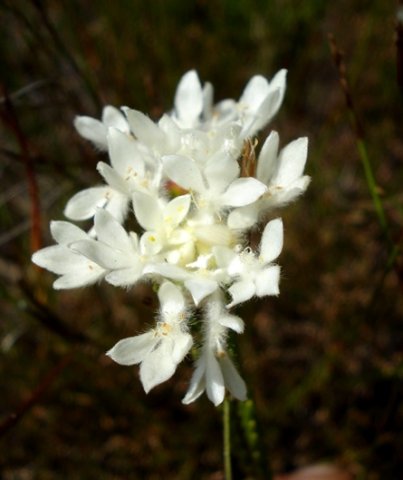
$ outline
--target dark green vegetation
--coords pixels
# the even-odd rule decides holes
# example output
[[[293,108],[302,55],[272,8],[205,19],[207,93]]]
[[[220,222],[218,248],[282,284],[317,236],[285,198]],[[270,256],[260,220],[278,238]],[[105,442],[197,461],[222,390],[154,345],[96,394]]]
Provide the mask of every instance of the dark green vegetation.
[[[305,197],[284,212],[286,243],[280,260],[283,270],[280,298],[254,303],[240,312],[248,327],[240,342],[243,372],[253,394],[269,460],[275,472],[285,472],[298,466],[328,460],[345,466],[359,479],[392,479],[401,477],[403,434],[403,321],[401,257],[388,266],[390,247],[402,241],[403,172],[402,95],[396,79],[395,4],[386,1],[342,0],[337,2],[276,0],[120,1],[3,0],[0,5],[1,116],[0,269],[1,334],[0,353],[0,467],[4,480],[59,479],[222,479],[220,413],[204,398],[187,408],[180,404],[191,372],[190,359],[181,366],[173,379],[145,396],[134,369],[115,365],[103,355],[117,340],[145,329],[156,308],[155,299],[145,286],[129,292],[102,285],[78,291],[54,292],[51,287],[53,276],[30,265],[31,247],[39,243],[39,233],[30,229],[30,219],[36,219],[35,183],[40,193],[40,222],[44,245],[50,244],[48,220],[61,219],[65,201],[76,191],[101,181],[94,167],[101,156],[75,133],[71,123],[76,114],[99,116],[102,104],[125,105],[147,112],[155,118],[171,107],[176,82],[187,69],[196,67],[203,81],[210,80],[216,88],[216,99],[239,96],[248,78],[257,72],[271,77],[281,67],[289,68],[288,89],[284,105],[270,127],[279,130],[283,144],[299,136],[309,135],[310,149],[307,171],[314,179]],[[378,220],[364,174],[354,131],[326,37],[333,32],[338,46],[344,50],[347,75],[356,113],[363,125],[364,138],[388,224],[388,241]],[[239,454],[240,472],[245,471]]]

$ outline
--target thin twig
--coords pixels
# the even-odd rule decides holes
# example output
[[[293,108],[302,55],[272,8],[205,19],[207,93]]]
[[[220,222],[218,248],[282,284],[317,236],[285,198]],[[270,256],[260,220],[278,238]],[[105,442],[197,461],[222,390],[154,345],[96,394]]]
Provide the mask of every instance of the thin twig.
[[[29,94],[34,91],[46,86],[51,83],[51,80],[47,79],[43,80],[39,80],[29,83],[31,84],[26,85],[23,87],[14,92],[10,93],[9,92],[8,98],[14,102],[19,99],[19,98]],[[6,101],[6,97],[1,97],[0,100],[0,104],[4,104]]]
[[[392,237],[388,220],[386,216],[381,197],[378,192],[375,177],[366,146],[363,129],[355,109],[352,96],[347,79],[346,70],[343,54],[337,45],[333,36],[329,34],[328,38],[331,51],[335,65],[338,71],[340,84],[344,94],[350,119],[351,125],[356,137],[357,148],[364,171],[366,180],[370,193],[376,214],[387,244],[388,256],[385,269],[379,279],[376,283],[367,307],[368,311],[372,310],[383,287],[386,276],[392,268],[394,270],[401,286],[403,277],[402,268],[398,261],[401,251],[401,247]]]
[[[84,83],[96,107],[100,108],[102,103],[99,96],[88,77],[80,67],[73,56],[69,51],[60,36],[57,30],[52,23],[47,12],[42,0],[30,0],[42,19],[44,25],[47,30],[60,54],[64,57],[74,71]]]
[[[396,38],[395,42],[396,46],[396,67],[397,83],[399,87],[401,93],[403,96],[403,0],[400,0],[397,8],[396,23]]]
[[[25,311],[39,321],[45,328],[67,341],[75,343],[83,343],[90,344],[94,343],[87,335],[72,328],[67,324],[63,322],[59,316],[55,313],[45,304],[38,299],[30,286],[26,283],[24,279],[20,279],[19,285],[26,298],[29,300],[30,304]]]
[[[340,84],[344,94],[352,128],[355,134],[358,152],[363,167],[366,180],[377,217],[387,243],[388,249],[388,269],[394,267],[399,276],[399,267],[396,262],[400,252],[400,247],[393,239],[390,232],[390,227],[378,189],[372,165],[370,161],[366,144],[364,138],[364,133],[362,125],[357,115],[347,78],[343,54],[337,45],[333,36],[330,33],[328,37],[333,60],[338,71]]]
[[[38,187],[34,169],[34,163],[30,153],[29,143],[27,138],[24,133],[20,124],[19,119],[13,104],[4,86],[3,88],[4,109],[0,109],[0,115],[4,123],[14,134],[20,147],[22,160],[25,166],[29,191],[31,212],[31,252],[34,252],[41,248],[42,243],[41,228],[41,213]]]
[[[38,403],[67,366],[72,361],[72,354],[67,354],[62,359],[54,368],[50,370],[47,374],[33,391],[30,396],[17,407],[15,411],[8,416],[0,425],[0,436],[2,436],[8,432],[12,427],[16,425],[33,406]]]
[[[367,183],[377,216],[382,229],[389,241],[389,231],[388,224],[381,199],[379,195],[372,166],[369,159],[368,153],[364,139],[364,133],[362,125],[359,119],[354,106],[353,99],[349,86],[346,73],[346,69],[344,61],[344,56],[341,50],[337,46],[333,35],[329,34],[329,43],[333,59],[336,67],[338,71],[340,84],[344,94],[352,127],[356,137],[357,146],[360,158],[363,165],[365,175]]]

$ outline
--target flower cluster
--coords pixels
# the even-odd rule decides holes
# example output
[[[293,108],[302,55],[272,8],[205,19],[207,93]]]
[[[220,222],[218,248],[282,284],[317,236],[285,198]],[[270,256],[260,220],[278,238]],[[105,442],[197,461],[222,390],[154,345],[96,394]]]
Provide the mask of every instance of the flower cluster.
[[[137,110],[105,106],[101,121],[83,115],[75,118],[75,126],[80,135],[108,154],[110,162],[99,162],[97,168],[104,181],[102,185],[80,191],[69,200],[64,213],[71,221],[93,220],[93,227],[87,232],[67,221],[51,222],[51,233],[57,244],[40,250],[33,255],[34,263],[59,275],[54,284],[55,289],[77,288],[103,280],[115,286],[130,287],[142,281],[152,282],[158,291],[160,309],[154,328],[142,334],[119,341],[107,354],[121,365],[140,364],[140,378],[146,392],[171,377],[194,343],[192,329],[197,331],[199,348],[193,376],[183,402],[190,403],[206,391],[208,397],[216,406],[223,401],[226,388],[236,399],[246,399],[246,388],[229,355],[227,345],[228,330],[243,333],[244,322],[230,312],[232,307],[253,298],[279,294],[280,268],[275,262],[283,246],[283,226],[280,217],[269,221],[263,231],[259,248],[254,252],[246,242],[247,231],[263,222],[268,213],[298,197],[309,185],[309,177],[303,175],[307,154],[307,138],[300,138],[279,149],[279,135],[273,131],[266,139],[257,156],[255,135],[274,117],[282,102],[286,84],[286,70],[280,70],[270,82],[261,76],[254,76],[247,84],[239,100],[227,99],[214,105],[212,84],[202,86],[196,72],[190,70],[181,79],[176,91],[173,110],[161,117],[157,123]],[[139,232],[129,231],[125,226],[133,212]],[[202,323],[195,330],[196,317]]]

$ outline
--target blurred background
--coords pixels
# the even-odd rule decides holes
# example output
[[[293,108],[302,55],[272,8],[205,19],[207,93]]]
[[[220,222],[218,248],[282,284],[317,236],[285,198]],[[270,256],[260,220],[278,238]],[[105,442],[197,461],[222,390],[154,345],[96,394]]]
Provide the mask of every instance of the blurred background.
[[[53,275],[35,268],[30,262],[32,251],[50,244],[49,220],[62,219],[65,202],[77,191],[102,182],[94,166],[105,157],[77,135],[71,123],[77,113],[100,118],[103,104],[126,105],[148,113],[155,119],[172,107],[176,84],[185,70],[196,68],[202,80],[214,83],[216,100],[239,97],[249,77],[258,73],[270,77],[281,68],[288,68],[288,87],[283,107],[267,130],[278,129],[283,144],[306,134],[311,142],[307,170],[313,182],[302,199],[282,211],[285,227],[285,247],[280,259],[283,274],[280,297],[252,303],[238,312],[247,322],[246,332],[240,340],[240,362],[256,407],[265,453],[275,473],[285,473],[302,466],[325,462],[339,465],[358,479],[393,479],[401,477],[403,436],[403,319],[401,258],[390,255],[402,241],[403,211],[402,77],[399,85],[399,31],[396,27],[397,3],[380,0],[341,0],[336,2],[276,0],[152,0],[97,0],[4,0],[0,2],[1,105],[0,190],[0,384],[0,476],[6,480],[57,479],[223,479],[221,451],[221,413],[204,397],[188,407],[180,404],[192,371],[191,359],[184,362],[172,379],[145,396],[138,378],[137,368],[124,368],[111,362],[103,353],[119,339],[136,334],[149,324],[156,308],[155,298],[145,286],[127,292],[104,284],[74,291],[52,291]],[[362,165],[363,148],[369,155],[387,222],[386,228],[379,223]],[[344,55],[344,64],[354,111],[347,107],[335,60],[327,39],[330,32]],[[244,458],[235,463],[236,478],[255,478]],[[354,117],[363,125],[358,138]]]

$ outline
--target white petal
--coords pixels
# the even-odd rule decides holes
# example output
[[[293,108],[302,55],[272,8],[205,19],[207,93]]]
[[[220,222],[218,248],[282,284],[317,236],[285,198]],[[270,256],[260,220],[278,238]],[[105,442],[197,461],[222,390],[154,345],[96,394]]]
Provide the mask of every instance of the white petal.
[[[108,212],[102,209],[100,209],[95,213],[94,224],[98,240],[112,247],[125,252],[133,252],[133,245],[131,240],[126,231],[118,221]]]
[[[128,195],[129,191],[128,185],[117,172],[116,170],[115,170],[107,164],[103,162],[98,162],[97,167],[98,172],[101,174],[107,184],[113,189],[121,193]]]
[[[230,122],[235,120],[237,116],[237,103],[232,99],[226,99],[217,103],[214,107],[213,113],[215,122],[219,124],[223,124],[224,125]]]
[[[140,366],[140,379],[143,385],[145,392],[147,393],[155,386],[169,379],[175,372],[177,364],[172,357],[172,350],[173,346],[171,340],[163,338],[158,346],[145,357]]]
[[[304,193],[310,183],[311,179],[309,176],[303,176],[284,189],[279,190],[276,188],[270,203],[269,202],[270,207],[272,205],[275,207],[284,205],[293,201],[297,198]]]
[[[155,346],[158,340],[155,336],[155,331],[149,331],[149,332],[139,335],[121,340],[111,349],[106,354],[116,362],[122,365],[132,365],[140,363],[151,351]]]
[[[112,285],[117,286],[124,287],[128,287],[134,285],[141,277],[141,269],[137,268],[127,268],[125,269],[115,270],[106,275],[105,280]]]
[[[265,126],[273,117],[277,112],[283,100],[286,86],[286,75],[287,71],[284,69],[278,72],[273,78],[268,86],[265,95],[264,92],[264,88],[261,89],[260,95],[256,96],[260,99],[254,103],[254,112],[250,117],[250,123],[245,125],[242,133],[245,137],[254,135],[259,130]]]
[[[122,132],[129,133],[129,127],[125,117],[122,112],[118,109],[110,105],[104,107],[102,115],[102,120],[103,124],[107,127],[113,127],[117,129]]]
[[[237,399],[242,401],[246,400],[247,396],[247,390],[246,385],[244,381],[239,374],[228,355],[227,354],[219,358],[219,361],[224,379],[225,385],[233,396]]]
[[[262,237],[260,248],[260,259],[265,263],[270,263],[280,255],[283,245],[283,224],[281,218],[277,218],[269,222],[266,226],[263,232]]]
[[[162,158],[165,173],[171,180],[185,189],[200,192],[204,191],[205,187],[202,175],[198,167],[194,162],[194,161],[187,157],[179,155],[167,155]]]
[[[248,300],[254,296],[256,292],[256,288],[253,282],[246,280],[242,280],[244,281],[235,282],[228,290],[232,297],[232,302],[226,306],[230,308],[240,303],[244,302]]]
[[[142,274],[142,270],[141,265],[137,265],[139,266],[123,269],[115,270],[106,275],[105,280],[109,283],[115,286],[127,287],[135,284],[140,278]]]
[[[88,238],[88,234],[75,225],[71,223],[63,221],[52,221],[50,224],[50,228],[52,236],[57,243],[66,245],[74,241],[80,240]]]
[[[203,93],[203,116],[205,120],[210,119],[212,115],[213,111],[213,98],[214,92],[212,84],[210,82],[206,82],[204,85],[202,95]]]
[[[146,266],[143,271],[144,274],[157,274],[163,277],[169,278],[175,280],[185,280],[189,275],[185,270],[172,264],[164,263],[155,264],[151,264]]]
[[[267,96],[257,110],[250,116],[246,122],[241,133],[242,137],[249,137],[254,135],[268,123],[277,111],[280,104],[281,93],[279,89],[269,92]]]
[[[107,137],[109,149],[109,153],[112,165],[123,178],[138,175],[143,178],[144,174],[144,163],[136,141],[131,137],[114,128],[109,128]]]
[[[184,127],[193,127],[197,121],[203,109],[203,94],[201,84],[196,71],[192,70],[183,75],[179,83],[176,91],[174,103],[176,112],[179,120]]]
[[[200,302],[202,300],[213,292],[219,287],[216,281],[205,278],[191,278],[185,281],[185,286],[191,294],[195,304],[197,306]]]
[[[173,361],[179,364],[184,358],[187,355],[193,344],[193,340],[192,336],[188,333],[183,333],[175,335],[174,339],[174,343],[172,353],[172,357]]]
[[[303,173],[307,157],[308,144],[308,140],[305,136],[290,143],[280,152],[279,159],[279,168],[272,183],[281,186],[287,186],[299,178]]]
[[[211,157],[204,170],[204,173],[210,190],[219,193],[223,192],[231,182],[235,180],[239,175],[240,168],[238,163],[234,158],[227,154],[221,152]]]
[[[53,284],[53,288],[57,290],[62,289],[69,289],[82,287],[94,284],[97,281],[103,276],[105,271],[100,267],[94,264],[88,264],[86,269],[77,270],[77,271],[66,274],[57,279]],[[91,265],[91,269],[89,268]]]
[[[269,88],[269,84],[266,78],[260,75],[256,75],[251,78],[247,84],[239,100],[239,104],[245,104],[253,111],[257,110],[265,98],[268,92]]]
[[[279,294],[279,288],[280,268],[278,265],[274,265],[267,268],[262,271],[257,275],[255,280],[256,286],[256,296],[260,297]]]
[[[139,141],[147,146],[159,146],[164,145],[166,137],[164,133],[150,118],[139,111],[130,109],[124,109],[127,117],[128,122],[132,131]]]
[[[204,356],[200,357],[196,364],[196,368],[192,376],[189,387],[185,396],[182,401],[183,404],[189,404],[191,403],[201,396],[205,389],[205,371],[206,367],[205,358]]]
[[[177,227],[187,215],[190,207],[191,199],[191,195],[183,195],[175,198],[168,203],[164,210],[164,222],[168,224],[172,227]]]
[[[151,231],[147,231],[141,236],[140,241],[140,250],[143,255],[153,256],[160,252],[163,247],[163,240],[160,235],[156,232]]]
[[[195,227],[193,230],[193,234],[197,240],[208,245],[221,245],[228,246],[232,244],[234,240],[234,236],[232,231],[229,228],[222,224],[208,224],[204,226]]]
[[[133,205],[136,218],[139,224],[146,230],[157,230],[160,228],[162,221],[162,206],[156,197],[142,192],[135,192],[133,195]]]
[[[227,224],[230,229],[248,229],[257,223],[259,216],[259,202],[255,202],[251,204],[243,207],[234,209],[229,215],[227,219]]]
[[[279,137],[278,132],[272,131],[264,143],[261,149],[258,160],[256,174],[256,178],[262,182],[267,184],[272,177],[277,167],[277,156],[279,144]]]
[[[207,358],[206,379],[206,392],[209,399],[213,402],[215,406],[219,405],[224,400],[225,392],[224,379],[221,370],[220,366],[212,352]]]
[[[74,120],[74,125],[78,133],[84,138],[92,142],[99,148],[103,150],[107,150],[107,143],[106,139],[107,129],[102,122],[91,117],[85,116],[77,116]]]
[[[227,268],[228,274],[232,277],[242,276],[245,272],[247,270],[247,266],[240,255],[236,254],[231,261]]]
[[[282,69],[281,70],[277,72],[271,80],[270,83],[269,87],[270,91],[279,90],[280,93],[279,104],[277,107],[277,111],[279,107],[280,107],[284,97],[286,86],[287,69]]]
[[[231,183],[225,193],[221,196],[220,201],[222,205],[238,207],[250,204],[257,200],[268,189],[265,185],[254,178],[249,177],[247,178],[240,178]]]
[[[222,246],[217,246],[212,249],[217,265],[220,268],[227,268],[230,263],[232,262],[237,255],[236,254],[232,249]]]
[[[106,204],[105,209],[107,211],[121,224],[123,223],[126,217],[128,211],[129,197],[120,193],[114,190],[112,195],[111,193],[108,203]]]
[[[64,213],[65,216],[73,220],[84,220],[93,217],[97,208],[102,208],[108,201],[112,192],[111,188],[107,186],[95,187],[83,190],[74,195],[68,202],[65,208]]]
[[[219,324],[225,327],[229,328],[238,333],[243,333],[244,329],[245,326],[243,320],[239,317],[234,315],[230,315],[226,314],[228,315],[222,315],[218,320]]]
[[[185,307],[185,302],[182,290],[171,282],[165,281],[160,287],[158,293],[158,297],[160,302],[162,315],[165,321],[170,320],[170,317],[177,316],[184,311]]]
[[[31,260],[37,265],[59,275],[76,271],[76,270],[80,270],[83,263],[87,263],[86,259],[81,255],[74,253],[66,245],[55,245],[46,247],[34,253]]]
[[[82,241],[75,242],[71,244],[71,249],[76,252],[80,253],[94,262],[101,267],[114,270],[115,269],[127,268],[131,266],[130,263],[131,259],[126,252],[122,252],[95,240],[80,240]]]
[[[179,150],[180,146],[182,131],[178,126],[168,114],[164,114],[159,121],[158,125],[162,131],[166,134],[166,142],[165,146],[167,150],[165,153],[173,153]]]

